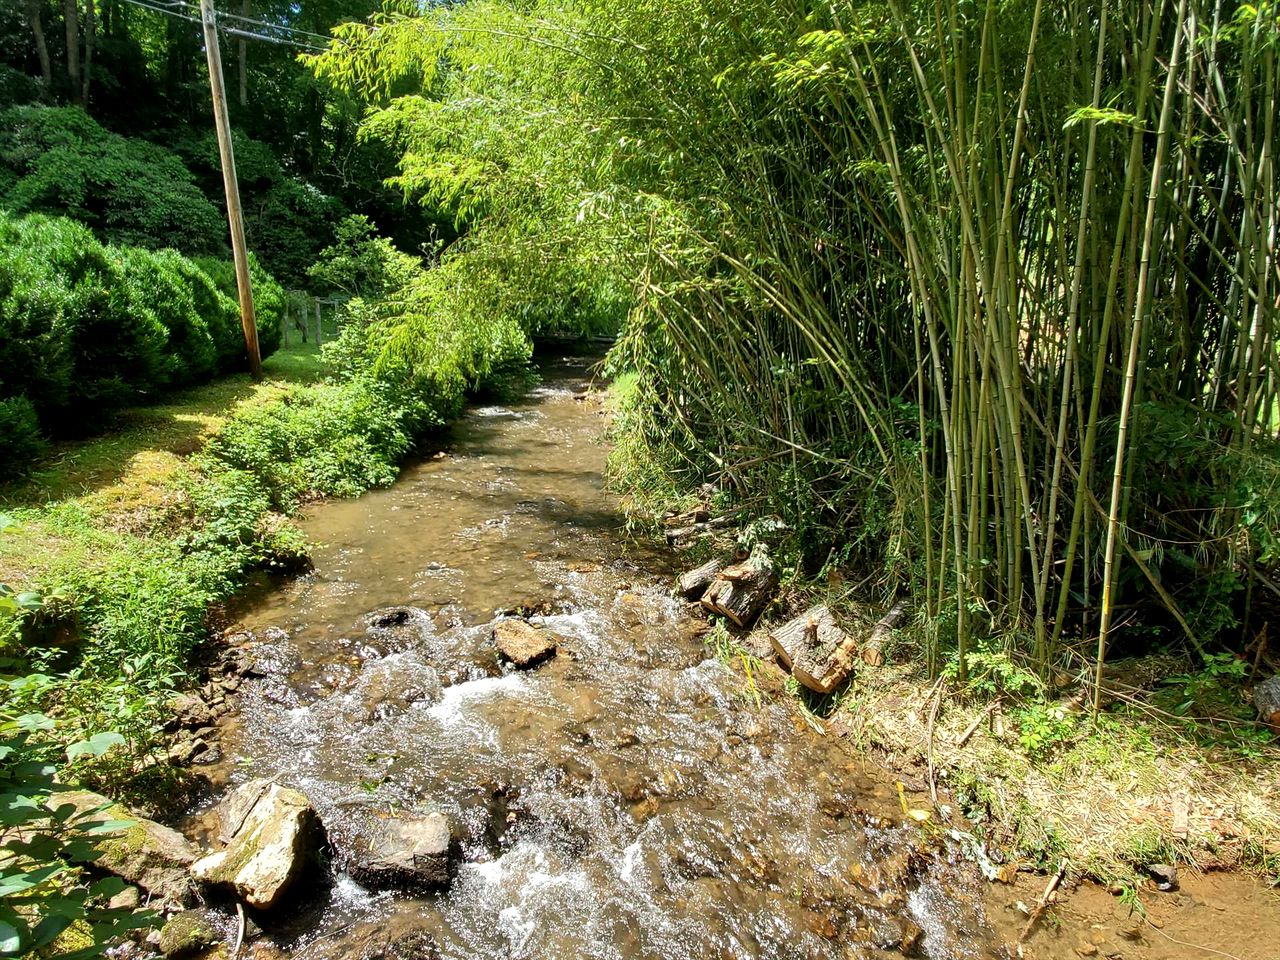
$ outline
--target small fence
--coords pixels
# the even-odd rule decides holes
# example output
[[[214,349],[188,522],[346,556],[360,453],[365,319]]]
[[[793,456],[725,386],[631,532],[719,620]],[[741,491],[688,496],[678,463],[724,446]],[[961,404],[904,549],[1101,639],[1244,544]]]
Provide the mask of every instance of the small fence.
[[[341,307],[346,303],[345,299],[315,297],[302,291],[286,290],[282,335],[284,346],[299,342],[303,344],[314,343],[319,346],[339,335],[342,315]]]

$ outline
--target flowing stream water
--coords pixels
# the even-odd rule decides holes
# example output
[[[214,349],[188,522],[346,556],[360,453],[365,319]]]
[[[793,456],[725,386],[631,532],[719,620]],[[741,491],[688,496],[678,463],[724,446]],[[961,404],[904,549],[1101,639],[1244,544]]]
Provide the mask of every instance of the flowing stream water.
[[[278,669],[242,685],[222,738],[218,790],[264,775],[307,793],[333,836],[361,818],[438,810],[450,818],[459,860],[450,887],[432,895],[366,891],[337,866],[319,893],[261,921],[275,947],[295,958],[541,958],[853,958],[912,955],[951,960],[1005,956],[1009,933],[995,931],[984,914],[985,884],[978,871],[903,815],[893,783],[835,737],[815,731],[788,697],[760,697],[702,643],[696,619],[670,594],[670,559],[625,537],[616,500],[603,489],[603,417],[599,403],[585,395],[590,361],[569,358],[543,363],[544,383],[516,404],[472,408],[453,430],[445,453],[409,466],[394,487],[353,500],[319,504],[301,524],[314,544],[314,572],[249,595],[235,614]],[[490,624],[498,611],[524,606],[541,612],[532,619],[561,638],[558,656],[533,671],[506,672],[495,657]]]

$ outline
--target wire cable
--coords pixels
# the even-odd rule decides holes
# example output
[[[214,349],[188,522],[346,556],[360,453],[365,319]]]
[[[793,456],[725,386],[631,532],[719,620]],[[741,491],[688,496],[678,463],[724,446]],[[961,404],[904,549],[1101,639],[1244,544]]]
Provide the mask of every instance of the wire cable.
[[[278,24],[226,12],[218,12],[218,19],[232,20],[277,30],[284,30],[297,35],[310,37],[327,43],[333,40],[332,36],[321,34],[284,24]],[[174,2],[183,2],[183,0],[174,0]]]
[[[222,33],[239,38],[260,40],[278,45],[289,46],[317,53],[327,52],[328,47],[290,37],[273,36],[243,29],[221,22],[225,19],[256,23],[273,30],[322,39],[328,43],[334,38],[282,25],[276,25],[228,14],[215,12],[215,26]],[[146,10],[197,24],[203,24],[202,18],[183,11],[188,10],[198,13],[198,8],[185,0],[123,0],[125,2]]]

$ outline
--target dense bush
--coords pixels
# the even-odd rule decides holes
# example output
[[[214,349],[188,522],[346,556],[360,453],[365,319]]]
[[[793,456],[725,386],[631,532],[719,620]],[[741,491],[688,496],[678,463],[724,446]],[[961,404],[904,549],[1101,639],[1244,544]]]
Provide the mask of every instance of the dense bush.
[[[0,396],[24,395],[32,402],[46,427],[59,431],[92,421],[104,411],[138,397],[147,387],[166,384],[169,372],[164,349],[168,334],[152,312],[135,312],[119,258],[96,241],[86,228],[66,220],[37,217],[0,223]]]
[[[89,225],[103,241],[152,247],[173,247],[187,253],[220,253],[226,249],[226,227],[221,213],[197,187],[189,170],[175,154],[154,143],[110,133],[79,109],[21,106],[0,112],[0,186],[5,187],[4,204],[16,213],[37,212],[66,215]]]
[[[297,500],[316,495],[354,496],[368,488],[388,485],[397,477],[397,464],[422,429],[444,423],[424,405],[394,398],[391,391],[373,381],[363,378],[342,383],[326,383],[297,388],[286,397],[253,407],[229,421],[208,448],[203,458],[257,476],[268,492],[275,508],[287,509]]]
[[[217,261],[192,262],[174,251],[102,246],[86,227],[62,218],[0,216],[0,398],[9,400],[0,414],[11,471],[34,451],[30,417],[33,410],[43,430],[56,435],[84,432],[121,405],[139,401],[164,389],[196,383],[243,366],[244,350],[231,266]],[[270,276],[254,265],[263,355],[279,346],[283,293]],[[223,291],[229,277],[232,296]]]
[[[254,254],[250,252],[249,257],[251,283],[261,356],[265,358],[278,349],[282,339],[286,297],[284,289],[261,265]],[[238,293],[234,261],[214,258],[196,258],[195,267],[209,277],[218,291],[231,302],[235,312],[234,336],[227,334],[222,342],[227,351],[238,360],[243,354],[243,335],[239,318]]]
[[[25,396],[0,398],[0,481],[21,473],[27,464],[39,454],[43,446],[38,418],[34,407]]]
[[[274,276],[290,286],[301,287],[306,283],[306,271],[333,236],[336,224],[346,211],[343,205],[310,183],[288,173],[266,144],[234,130],[233,139],[247,242]],[[175,145],[175,149],[193,173],[198,184],[208,197],[221,197],[223,188],[217,142],[213,132],[184,140]]]
[[[6,64],[0,64],[0,108],[30,103],[38,99],[40,95],[40,86],[36,79],[21,72]]]

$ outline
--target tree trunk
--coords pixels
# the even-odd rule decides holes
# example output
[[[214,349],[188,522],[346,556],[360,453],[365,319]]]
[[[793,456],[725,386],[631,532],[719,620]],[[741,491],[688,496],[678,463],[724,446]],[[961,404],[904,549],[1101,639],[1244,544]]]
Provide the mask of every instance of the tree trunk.
[[[745,562],[726,567],[710,585],[701,601],[703,607],[713,613],[724,616],[741,629],[748,629],[771,599],[778,585],[778,578],[766,552],[758,548]]]
[[[685,599],[691,601],[699,600],[705,593],[708,587],[725,568],[728,563],[723,559],[717,558],[681,575],[678,582],[678,589],[681,596]]]
[[[247,44],[245,38],[238,38],[237,43],[238,65],[238,94],[239,106],[243,108],[247,107]],[[241,16],[248,18],[250,9],[248,0],[241,0]]]
[[[90,90],[93,56],[96,37],[96,0],[85,0],[85,37],[82,92],[82,100],[87,109],[90,100]]]
[[[82,103],[82,82],[80,60],[79,16],[77,0],[63,0],[64,21],[66,38],[66,66],[72,102],[76,104]]]
[[[51,62],[42,22],[42,0],[26,0],[25,5],[26,18],[33,33],[41,70],[42,94],[45,99],[49,98],[52,88],[52,71]]]

